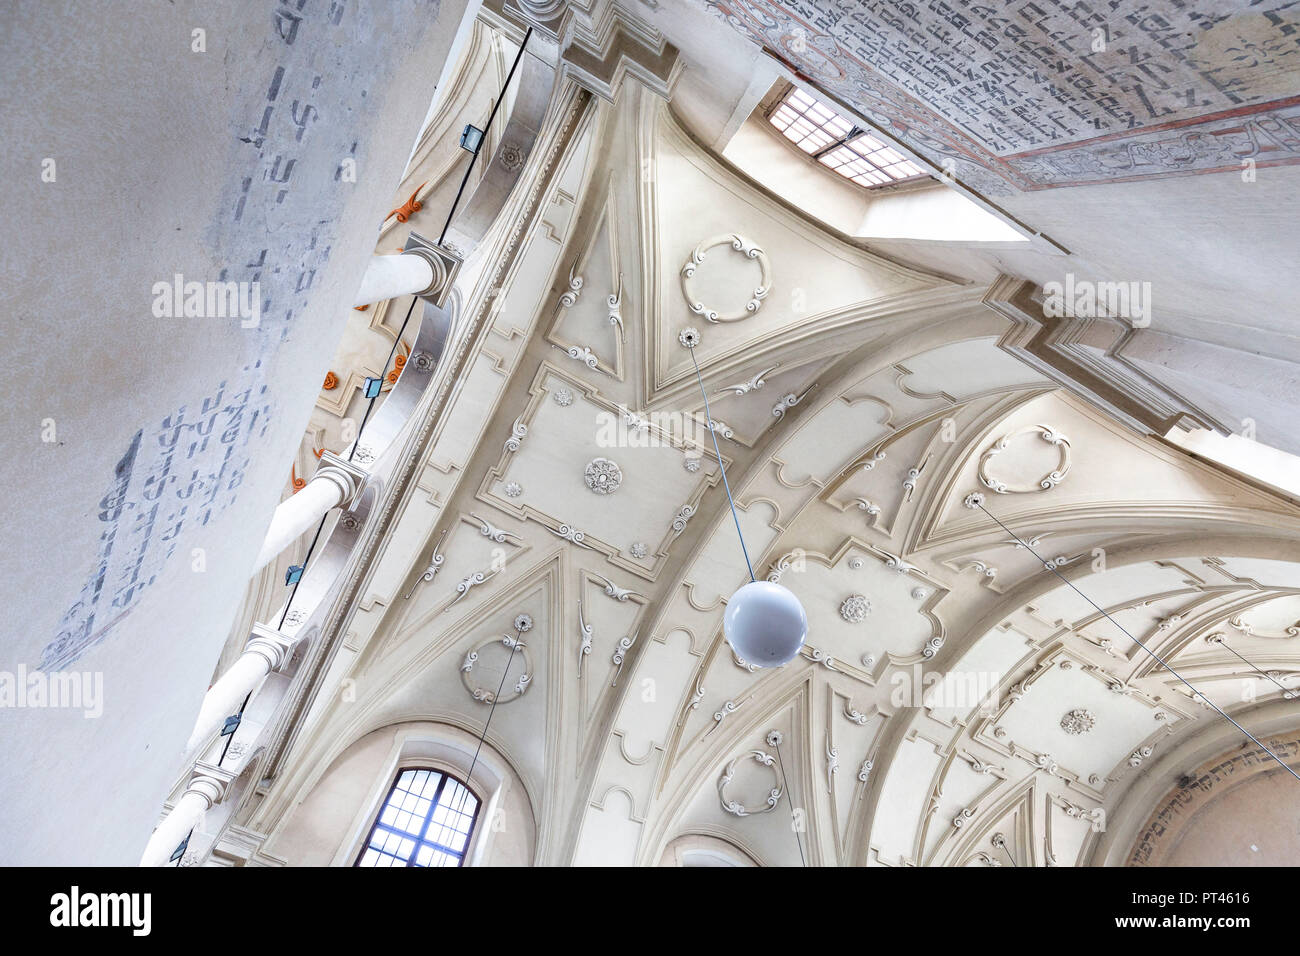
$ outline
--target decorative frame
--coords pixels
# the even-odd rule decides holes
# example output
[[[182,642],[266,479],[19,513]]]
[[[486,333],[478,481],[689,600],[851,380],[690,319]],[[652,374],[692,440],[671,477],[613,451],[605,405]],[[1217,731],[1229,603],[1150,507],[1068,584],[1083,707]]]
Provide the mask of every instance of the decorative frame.
[[[740,321],[756,313],[772,287],[771,263],[765,252],[753,242],[735,233],[715,236],[705,240],[695,247],[680,273],[681,291],[688,307],[711,323]],[[691,292],[689,280],[694,277],[697,268],[706,258],[709,249],[722,245],[729,245],[749,259],[758,262],[761,270],[760,284],[753,291],[744,309],[724,314],[708,307]]]
[[[527,649],[527,644],[513,635],[506,635],[502,637],[484,642],[468,652],[460,668],[462,683],[475,701],[488,704],[506,704],[521,697],[529,687],[534,669],[534,663]],[[479,687],[472,683],[471,673],[478,661],[480,652],[498,643],[502,644],[508,649],[522,652],[524,663],[524,671],[517,680],[512,691],[497,698],[495,691]]]
[[[982,484],[997,494],[1020,493],[1030,493],[1053,488],[1064,480],[1071,466],[1070,440],[1053,428],[1043,425],[1031,425],[1005,435],[991,446],[982,454],[978,469],[978,475]],[[1007,448],[1012,439],[1026,433],[1037,433],[1047,442],[1057,447],[1060,457],[1057,467],[1029,485],[1012,485],[992,477],[988,474],[988,465],[991,460]]]

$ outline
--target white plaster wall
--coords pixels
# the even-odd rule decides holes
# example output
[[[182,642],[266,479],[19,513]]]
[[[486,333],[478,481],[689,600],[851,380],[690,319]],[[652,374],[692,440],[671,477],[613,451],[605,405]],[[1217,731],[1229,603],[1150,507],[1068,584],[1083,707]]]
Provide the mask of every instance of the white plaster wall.
[[[242,592],[376,235],[465,7],[464,0],[397,0],[380,4],[308,4],[297,23],[267,5],[221,0],[142,7],[127,1],[58,5],[30,1],[7,5],[0,28],[0,86],[6,91],[3,225],[0,268],[7,308],[0,341],[15,373],[0,383],[0,478],[12,496],[6,511],[38,519],[8,523],[0,565],[10,612],[0,630],[0,671],[56,666],[103,675],[103,714],[94,720],[73,709],[0,708],[0,863],[134,864],[148,837]],[[189,281],[218,281],[260,282],[261,324],[245,329],[236,318],[155,318],[153,285],[180,273]],[[356,183],[335,177],[345,157],[356,160]],[[40,179],[45,158],[55,160],[55,182]],[[205,53],[192,50],[195,29],[204,29]]]

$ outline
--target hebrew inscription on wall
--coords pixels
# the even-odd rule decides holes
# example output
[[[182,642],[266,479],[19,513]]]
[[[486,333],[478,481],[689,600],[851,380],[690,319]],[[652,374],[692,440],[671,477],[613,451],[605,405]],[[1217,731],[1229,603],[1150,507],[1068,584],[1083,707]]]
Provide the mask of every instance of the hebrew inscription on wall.
[[[1300,4],[1295,0],[1009,0],[981,3],[965,0],[703,0],[716,13],[936,163],[949,156],[974,183],[998,192],[1140,176],[1237,168],[1245,156],[1272,163],[1300,161]],[[1005,183],[1000,186],[969,166],[995,171]]]

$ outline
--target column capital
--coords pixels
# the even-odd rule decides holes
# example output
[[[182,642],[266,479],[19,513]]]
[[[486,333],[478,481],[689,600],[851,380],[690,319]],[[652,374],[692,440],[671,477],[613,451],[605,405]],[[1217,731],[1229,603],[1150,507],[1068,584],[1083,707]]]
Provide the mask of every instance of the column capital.
[[[341,500],[339,506],[346,509],[352,505],[359,496],[369,476],[367,471],[327,450],[322,453],[319,466],[312,480],[325,479],[333,481],[341,489]]]
[[[244,648],[244,654],[255,654],[265,658],[271,671],[277,670],[287,662],[296,642],[270,626],[260,623],[254,623],[252,633]]]
[[[192,775],[184,794],[194,793],[206,802],[205,810],[220,802],[225,796],[230,784],[235,778],[234,773],[204,761],[197,761]]]
[[[432,280],[427,287],[414,293],[419,297],[426,298],[441,307],[445,305],[462,260],[450,250],[413,232],[408,236],[401,254],[417,256],[427,262],[432,272]]]

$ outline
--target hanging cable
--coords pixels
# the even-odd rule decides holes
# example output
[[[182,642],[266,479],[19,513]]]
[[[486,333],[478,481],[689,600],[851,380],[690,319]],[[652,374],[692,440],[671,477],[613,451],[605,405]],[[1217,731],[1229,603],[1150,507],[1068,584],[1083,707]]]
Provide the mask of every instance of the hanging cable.
[[[778,763],[780,767],[782,779],[782,784],[791,807],[792,828],[795,835],[801,861],[801,866],[806,867],[807,865],[802,844],[799,825],[783,762],[781,755],[779,742],[780,738],[779,732],[774,732],[770,737],[777,754]]]
[[[397,349],[411,317],[414,306],[418,300],[418,296],[413,296],[403,322],[396,336],[393,346],[381,372],[380,379],[381,383],[387,377]],[[360,444],[361,437],[372,410],[379,397],[378,393],[370,399],[348,457],[350,463]]]
[[[493,106],[483,132],[479,148],[474,151],[470,162],[466,169],[441,233],[438,242],[439,246],[443,243],[448,229],[467,183],[497,112],[504,98],[517,67],[525,51],[529,39],[533,31],[531,25],[527,30],[514,60],[502,87],[501,92]]]
[[[998,518],[986,509],[982,503],[976,502],[979,508],[1048,569],[1150,656],[1180,681],[1194,694],[1230,723],[1291,775],[1300,781],[1300,775],[1271,750],[1177,672],[1161,657],[1136,638],[1106,611],[1061,574],[1054,563],[1047,561]]]
[[[470,782],[475,767],[500,695],[509,672],[515,653],[519,646],[522,628],[516,625],[516,633],[514,641],[511,646],[511,653],[504,670],[497,692],[493,698],[487,719],[481,732],[473,759],[466,777],[466,783]]]
[[[704,400],[705,413],[720,469],[724,486],[751,582],[756,580],[753,569],[743,537],[736,510],[716,436],[715,424],[712,418],[705,389],[699,367],[694,355],[694,347],[690,345],[689,350],[701,393]]]
[[[1294,690],[1280,683],[1277,679],[1254,664],[1234,649],[1228,645],[1225,639],[1214,642],[1241,660],[1263,677],[1270,681],[1274,684],[1286,694],[1290,695],[1294,694]]]

